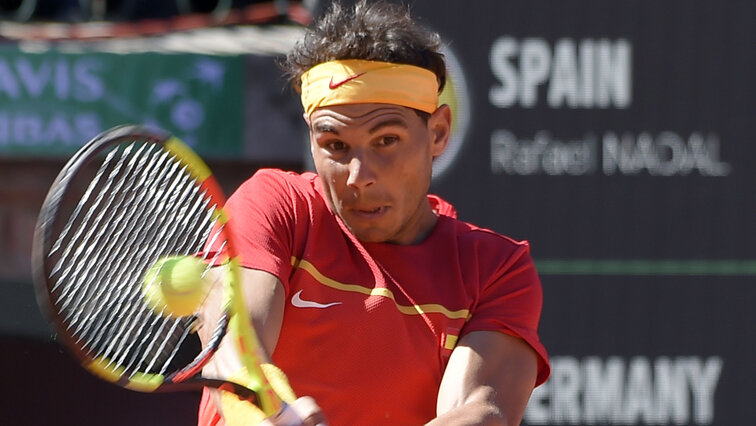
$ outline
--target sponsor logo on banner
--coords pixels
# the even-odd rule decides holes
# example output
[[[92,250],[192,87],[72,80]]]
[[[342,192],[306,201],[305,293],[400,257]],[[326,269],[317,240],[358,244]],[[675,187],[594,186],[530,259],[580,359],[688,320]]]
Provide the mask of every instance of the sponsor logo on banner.
[[[723,365],[722,358],[715,356],[707,357],[691,356],[650,358],[639,356],[628,359],[617,356],[605,358],[595,357],[578,358],[570,356],[556,356],[551,358],[552,374],[548,381],[534,390],[525,413],[524,422],[529,425],[563,424],[582,425],[586,424],[619,425],[651,424],[655,425],[712,424],[715,419],[715,394]]]
[[[120,124],[131,123],[157,126],[175,134],[204,154],[233,155],[241,151],[241,96],[238,89],[241,85],[241,66],[236,66],[236,59],[184,54],[168,55],[146,54],[113,54],[96,52],[66,53],[58,51],[26,52],[13,48],[4,48],[0,57],[0,155],[67,155],[105,129]]]
[[[457,57],[450,48],[446,47],[443,50],[447,66],[447,78],[445,87],[439,98],[439,104],[448,104],[452,111],[452,131],[447,148],[443,154],[435,159],[433,166],[433,178],[443,175],[455,161],[464,143],[470,120],[470,105],[469,92],[464,71]]]

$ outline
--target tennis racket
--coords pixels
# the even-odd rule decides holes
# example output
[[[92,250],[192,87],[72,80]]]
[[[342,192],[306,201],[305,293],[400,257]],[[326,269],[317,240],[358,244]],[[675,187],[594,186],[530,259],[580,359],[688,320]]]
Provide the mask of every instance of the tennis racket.
[[[64,167],[52,185],[41,209],[33,243],[33,273],[38,303],[57,332],[58,339],[88,371],[103,379],[129,389],[146,392],[196,389],[207,386],[231,392],[255,404],[267,415],[278,413],[285,404],[272,388],[260,364],[260,346],[241,298],[238,260],[231,243],[229,225],[223,209],[225,198],[210,170],[190,148],[175,137],[158,130],[140,126],[121,126],[106,131],[83,146]],[[170,256],[199,256],[208,275],[217,276],[223,297],[205,298],[203,303],[223,299],[217,324],[202,324],[213,331],[209,341],[200,344],[196,334],[198,315],[175,316],[157,312],[144,301],[143,288],[145,274],[160,260]],[[203,376],[202,368],[212,359],[224,337],[230,333],[248,375],[244,385],[220,378]],[[280,392],[280,378],[273,378]]]

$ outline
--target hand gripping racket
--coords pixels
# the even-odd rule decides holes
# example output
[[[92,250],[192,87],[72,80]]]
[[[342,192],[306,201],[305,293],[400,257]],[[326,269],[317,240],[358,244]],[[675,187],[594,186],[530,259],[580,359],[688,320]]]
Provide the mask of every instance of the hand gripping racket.
[[[223,208],[226,199],[209,169],[191,149],[176,138],[157,130],[139,126],[122,126],[105,131],[85,145],[70,159],[54,182],[41,209],[33,243],[33,273],[38,303],[58,333],[58,338],[88,371],[103,379],[129,389],[146,392],[195,389],[207,386],[231,392],[253,403],[269,416],[279,412],[283,403],[266,378],[260,363],[260,346],[241,298],[238,260],[230,240],[229,226]],[[193,256],[202,259],[203,276],[212,268],[221,281],[223,295],[218,324],[202,324],[212,330],[209,341],[200,346],[195,334],[198,318],[195,314],[167,315],[146,303],[143,288],[146,277],[160,260],[171,256]],[[243,365],[249,373],[244,385],[219,378],[203,376],[202,369],[213,357],[227,332],[232,335]],[[294,396],[283,377],[275,377],[276,389]]]

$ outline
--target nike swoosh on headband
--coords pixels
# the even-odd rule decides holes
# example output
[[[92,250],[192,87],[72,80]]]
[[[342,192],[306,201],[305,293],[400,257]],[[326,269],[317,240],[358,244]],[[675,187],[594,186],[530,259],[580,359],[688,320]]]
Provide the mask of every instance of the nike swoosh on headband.
[[[335,83],[333,81],[333,76],[331,76],[331,78],[329,82],[329,88],[333,90],[344,84],[361,76],[366,73],[364,72],[358,74],[352,75],[342,80]]]
[[[312,301],[303,300],[301,297],[302,289],[292,296],[291,301],[292,305],[296,307],[303,308],[317,308],[322,309],[341,304],[343,302],[334,302],[325,304]]]

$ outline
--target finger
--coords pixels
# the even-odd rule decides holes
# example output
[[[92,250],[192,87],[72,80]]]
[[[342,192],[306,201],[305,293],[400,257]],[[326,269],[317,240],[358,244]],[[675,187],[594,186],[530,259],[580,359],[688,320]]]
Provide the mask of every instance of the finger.
[[[302,424],[306,426],[327,426],[327,422],[324,414],[313,398],[305,396],[306,397],[300,397],[291,404],[292,409],[302,421]]]
[[[328,426],[321,409],[311,397],[302,397],[297,399],[291,404],[287,405],[278,413],[274,416],[267,419],[260,423],[261,426]]]

